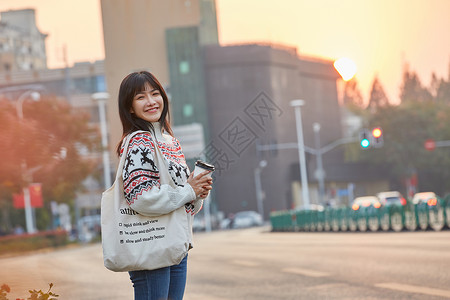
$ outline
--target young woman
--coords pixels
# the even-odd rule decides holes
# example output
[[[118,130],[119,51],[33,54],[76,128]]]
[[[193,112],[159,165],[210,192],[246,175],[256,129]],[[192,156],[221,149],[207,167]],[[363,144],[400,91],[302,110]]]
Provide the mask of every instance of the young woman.
[[[204,199],[212,188],[212,180],[205,176],[209,172],[204,172],[195,177],[190,172],[186,164],[185,158],[178,140],[174,137],[168,120],[169,112],[169,105],[167,95],[158,80],[149,71],[133,72],[124,78],[120,87],[118,100],[120,117],[123,128],[122,140],[119,144],[117,150],[118,155],[126,155],[123,172],[123,182],[125,198],[132,209],[144,215],[155,216],[166,214],[184,206],[188,214],[191,218],[201,209]],[[134,287],[135,300],[171,299],[173,300],[182,299],[185,290],[187,267],[187,255],[180,264],[154,270],[129,271],[129,275]],[[159,170],[155,160],[155,147],[159,147],[171,178],[175,184],[171,185],[162,183]],[[123,149],[122,142],[128,134],[142,129],[147,132],[135,134],[130,141],[128,149]],[[192,227],[188,230],[192,235]]]

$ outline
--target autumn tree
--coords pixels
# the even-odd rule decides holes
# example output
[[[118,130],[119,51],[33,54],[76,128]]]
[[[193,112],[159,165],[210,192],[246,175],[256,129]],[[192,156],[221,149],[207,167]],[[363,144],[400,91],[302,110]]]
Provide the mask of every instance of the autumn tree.
[[[10,205],[13,193],[18,192],[26,185],[24,171],[34,171],[31,175],[34,182],[41,182],[45,201],[69,202],[74,199],[76,192],[82,188],[82,181],[90,174],[97,163],[95,159],[88,159],[81,152],[82,148],[92,152],[98,145],[98,133],[88,123],[89,115],[79,112],[75,112],[66,101],[53,98],[46,98],[36,102],[30,102],[23,106],[24,117],[22,121],[17,118],[15,108],[12,103],[5,101],[0,101],[0,139],[4,142],[3,159],[0,170],[0,208],[4,208]]]

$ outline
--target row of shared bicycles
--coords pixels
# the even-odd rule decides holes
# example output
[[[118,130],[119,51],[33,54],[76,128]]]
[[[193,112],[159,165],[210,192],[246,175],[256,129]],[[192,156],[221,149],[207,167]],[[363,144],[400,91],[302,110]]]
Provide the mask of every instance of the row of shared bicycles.
[[[406,200],[398,191],[381,192],[375,196],[357,197],[349,206],[337,207],[324,207],[317,205],[312,205],[307,209],[299,209],[271,212],[270,217],[272,231],[276,231],[352,232],[403,231],[432,230],[437,231],[450,229],[450,194],[443,199],[432,192],[417,193],[411,200]]]

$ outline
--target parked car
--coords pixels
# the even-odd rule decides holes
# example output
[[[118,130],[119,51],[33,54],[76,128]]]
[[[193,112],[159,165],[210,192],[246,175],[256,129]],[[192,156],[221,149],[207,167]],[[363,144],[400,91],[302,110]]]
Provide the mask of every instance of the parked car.
[[[78,221],[78,239],[83,242],[90,242],[96,237],[100,235],[101,229],[101,216],[99,215],[88,215],[90,216],[85,216],[81,217]]]
[[[375,208],[380,208],[381,206],[380,200],[375,196],[364,196],[355,198],[352,204],[352,208],[354,211],[358,211],[360,208],[365,207],[367,207],[366,208],[371,206]]]
[[[414,194],[414,195],[412,200],[413,204],[417,204],[426,203],[430,206],[434,206],[437,205],[438,198],[436,194],[433,192],[422,192]]]
[[[390,191],[386,192],[382,192],[377,194],[377,196],[380,200],[381,204],[385,206],[397,205],[401,205],[403,206],[407,204],[407,202],[400,192],[396,191]]]
[[[263,220],[262,216],[258,213],[254,211],[242,211],[235,214],[231,223],[231,227],[234,228],[243,228],[257,226],[262,226],[263,224]]]

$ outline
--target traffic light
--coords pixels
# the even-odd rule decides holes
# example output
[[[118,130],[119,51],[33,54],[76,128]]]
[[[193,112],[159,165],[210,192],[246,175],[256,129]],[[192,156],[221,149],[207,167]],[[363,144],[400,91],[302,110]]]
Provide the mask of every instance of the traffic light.
[[[360,145],[362,149],[366,149],[370,148],[371,144],[370,132],[366,129],[361,129],[359,132],[359,139]]]
[[[376,148],[379,148],[383,146],[384,142],[383,137],[383,133],[381,127],[376,127],[371,130],[372,135],[372,146]]]
[[[383,136],[383,132],[381,128],[382,127],[376,127],[371,130],[369,130],[365,128],[360,129],[359,134],[359,139],[360,147],[363,149],[368,149],[372,147],[377,148],[378,148],[382,147],[384,143]]]

